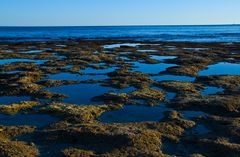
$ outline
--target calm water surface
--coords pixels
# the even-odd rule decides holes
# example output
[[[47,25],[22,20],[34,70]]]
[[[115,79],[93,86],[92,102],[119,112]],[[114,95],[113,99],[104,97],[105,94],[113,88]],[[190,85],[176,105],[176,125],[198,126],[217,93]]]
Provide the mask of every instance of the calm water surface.
[[[147,40],[170,41],[182,41],[205,42],[240,42],[240,25],[216,25],[208,26],[210,25],[196,26],[184,26],[178,25],[180,26],[121,26],[81,27],[0,27],[0,41],[36,41],[57,40],[70,38],[79,39],[119,39],[142,40]],[[110,45],[106,48],[112,48]]]

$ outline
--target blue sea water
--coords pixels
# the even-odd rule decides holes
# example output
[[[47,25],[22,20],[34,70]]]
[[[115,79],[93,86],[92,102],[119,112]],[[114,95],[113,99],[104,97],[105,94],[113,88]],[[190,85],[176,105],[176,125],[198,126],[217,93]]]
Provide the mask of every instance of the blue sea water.
[[[56,40],[67,39],[71,38],[76,39],[119,39],[142,40],[146,40],[169,41],[180,41],[203,42],[240,42],[240,25],[216,25],[186,26],[182,26],[177,26],[96,26],[68,27],[0,27],[0,41],[35,41]]]

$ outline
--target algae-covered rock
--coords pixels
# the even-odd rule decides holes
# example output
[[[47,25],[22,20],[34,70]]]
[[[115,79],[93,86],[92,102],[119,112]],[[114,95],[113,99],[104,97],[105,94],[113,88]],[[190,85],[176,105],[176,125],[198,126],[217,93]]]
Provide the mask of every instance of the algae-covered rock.
[[[148,78],[149,76],[148,74],[144,74],[139,72],[131,72],[125,69],[121,69],[114,72],[108,74],[109,77],[110,75],[110,78],[105,81],[104,84],[105,86],[109,86],[117,88],[126,88],[130,86],[134,86],[137,87],[141,86],[145,84],[147,85],[153,81]]]
[[[224,88],[231,92],[238,93],[240,93],[240,76],[228,75],[214,75],[210,76],[203,76],[197,77],[197,79],[196,81],[203,83],[210,86],[214,86]]]
[[[0,105],[0,112],[6,114],[16,114],[20,111],[24,110],[31,109],[35,106],[39,105],[39,102],[35,101],[23,101],[23,102],[11,104],[9,105]]]
[[[196,76],[197,76],[199,71],[204,69],[206,66],[207,65],[198,64],[200,65],[195,64],[197,65],[187,65],[181,66],[171,67],[167,68],[167,70],[161,73],[164,74],[180,75]]]
[[[179,108],[177,109],[190,110],[205,111],[205,112],[214,114],[219,115],[228,115],[237,116],[239,115],[240,105],[240,98],[237,94],[237,96],[231,95],[211,95],[203,97],[203,96],[194,95],[188,94],[190,95],[180,96],[176,97],[169,105],[169,106]]]
[[[151,105],[151,106],[154,105],[158,104],[163,101],[165,100],[165,93],[163,91],[147,87],[142,87],[141,89],[134,91],[129,94],[132,99],[140,99],[146,101],[146,104]]]
[[[165,100],[165,94],[163,91],[152,88],[145,86],[143,87],[141,87],[141,89],[136,90],[127,94],[128,93],[111,93],[113,92],[106,93],[102,94],[104,95],[97,96],[92,99],[95,101],[103,101],[107,103],[118,103],[131,105],[149,105],[151,106],[156,105]],[[142,101],[137,101],[140,100]]]
[[[175,92],[180,95],[189,93],[194,94],[192,93],[198,94],[200,89],[205,89],[203,88],[205,87],[200,84],[187,82],[179,81],[162,81],[164,82],[159,82],[154,85],[159,86],[167,90]]]
[[[164,154],[161,150],[162,144],[162,137],[174,139],[178,141],[180,137],[184,134],[185,129],[193,127],[195,123],[191,121],[183,121],[180,119],[176,119],[172,121],[168,120],[163,122],[145,123],[139,123],[117,124],[88,123],[74,124],[62,124],[52,126],[39,133],[38,137],[44,137],[44,139],[40,139],[50,143],[54,142],[61,143],[67,143],[74,144],[78,150],[74,149],[70,151],[65,150],[65,152],[72,152],[72,154],[77,154],[83,152],[80,150],[85,150],[87,145],[87,153],[92,152],[97,156],[157,156],[169,156]]]
[[[1,137],[11,138],[17,136],[25,134],[34,132],[35,131],[35,127],[29,126],[4,126],[0,125],[0,133]]]
[[[39,152],[36,146],[32,143],[28,143],[21,141],[14,141],[10,139],[13,138],[13,137],[29,133],[32,133],[35,129],[34,127],[22,126],[0,126],[0,156],[3,157],[34,157],[39,155]]]
[[[80,83],[80,81],[70,80],[47,80],[43,81],[37,83],[47,87],[52,87],[64,85],[75,84]]]
[[[70,39],[65,41],[27,42],[9,42],[0,44],[0,59],[7,59],[17,58],[20,62],[0,65],[0,96],[29,96],[42,101],[42,109],[34,108],[37,113],[59,116],[61,120],[46,127],[39,128],[35,131],[35,127],[23,126],[0,126],[0,156],[39,156],[38,151],[34,143],[41,149],[41,156],[61,156],[121,157],[148,156],[154,157],[179,156],[199,157],[206,156],[220,157],[219,156],[239,157],[240,132],[239,111],[239,76],[232,75],[198,76],[200,70],[207,68],[211,64],[219,62],[225,62],[239,63],[240,56],[238,52],[240,47],[240,43],[221,43],[181,42],[139,41],[121,40],[76,40]],[[81,83],[101,83],[101,85],[116,88],[134,87],[135,89],[126,93],[116,93],[112,91],[96,97],[92,100],[101,101],[108,105],[84,106],[59,103],[43,103],[55,100],[59,102],[67,96],[61,94],[49,92],[43,88],[78,83],[79,81],[63,80],[46,80],[46,75],[67,72],[85,75],[87,73],[81,73],[81,69],[91,68],[96,69],[103,69],[116,67],[115,71],[106,74],[109,78],[102,80],[92,80],[80,81]],[[121,109],[122,105],[156,105],[165,101],[165,94],[161,89],[174,92],[178,95],[166,104],[168,108],[162,112],[164,117],[159,122],[111,123],[102,123],[98,118],[102,113],[112,110]],[[155,74],[147,74],[133,71],[134,62],[153,64],[161,62],[151,55],[172,56],[177,58],[161,60],[165,63],[177,64],[160,73],[167,74],[197,76],[196,81],[192,83],[180,81],[166,81],[158,82],[149,78]],[[8,114],[14,114],[26,110],[30,110],[36,105],[30,105],[22,102],[20,103],[0,106],[0,112]],[[203,97],[200,92],[206,85],[224,88],[224,92]],[[21,58],[35,60],[49,60],[42,64],[21,62]],[[190,117],[200,113],[194,111],[204,111],[207,115],[203,116]],[[104,48],[110,44],[121,44],[116,48]],[[121,46],[122,43],[136,44],[138,46]],[[206,128],[208,133],[195,133],[195,131],[200,132]],[[89,78],[93,75],[99,75],[94,72],[88,74]],[[32,135],[18,137],[28,133]],[[162,89],[153,88],[154,85]],[[25,139],[29,142],[15,140],[21,140]],[[140,52],[137,50],[147,50]],[[40,99],[50,99],[43,101]]]
[[[238,157],[240,152],[240,145],[236,143],[231,143],[228,139],[222,138],[213,139],[209,139],[203,138],[205,139],[200,139],[196,141],[192,144],[199,149],[196,150],[195,148],[195,151],[198,151],[205,156],[211,156],[215,157],[222,156],[234,157]]]
[[[239,143],[240,141],[240,118],[238,117],[231,117],[213,116],[206,116],[204,117],[198,118],[197,121],[204,124],[205,125],[210,129],[212,130],[213,134],[212,136],[217,137],[227,137],[225,138],[231,137],[231,141],[237,143]]]
[[[0,156],[5,157],[35,157],[39,155],[39,152],[37,148],[34,144],[29,144],[25,142],[17,141],[11,141],[7,139],[0,139]]]
[[[126,93],[115,93],[109,92],[107,93],[102,94],[104,95],[94,97],[93,100],[94,101],[103,101],[107,103],[112,103],[116,104],[114,103],[120,104],[118,103],[123,104],[129,103],[129,95]]]
[[[63,150],[63,156],[66,157],[94,157],[95,155],[93,151],[81,150],[82,149],[73,148],[70,148]]]
[[[112,110],[119,109],[123,106],[119,105],[104,105],[96,106],[90,105],[86,106],[82,105],[66,104],[60,103],[52,103],[42,110],[45,112],[52,113],[52,114],[61,115],[65,117],[73,119],[80,122],[89,122],[93,121],[99,116],[103,113],[109,110]]]
[[[41,91],[37,91],[32,94],[35,98],[46,99],[63,99],[67,97],[67,96],[63,94],[55,93],[45,90],[39,90]]]

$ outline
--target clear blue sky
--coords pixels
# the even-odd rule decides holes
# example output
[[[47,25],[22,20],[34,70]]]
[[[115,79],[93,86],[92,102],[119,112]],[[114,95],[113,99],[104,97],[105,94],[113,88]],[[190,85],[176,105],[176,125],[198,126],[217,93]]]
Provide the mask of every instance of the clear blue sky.
[[[184,24],[225,24],[240,23],[240,0],[0,0],[0,26],[46,26],[59,25],[64,26],[101,25],[161,25]]]

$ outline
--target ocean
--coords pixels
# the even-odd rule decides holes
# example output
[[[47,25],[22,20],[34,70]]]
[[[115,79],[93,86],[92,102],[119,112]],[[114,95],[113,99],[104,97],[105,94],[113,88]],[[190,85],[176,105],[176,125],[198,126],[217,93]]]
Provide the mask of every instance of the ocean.
[[[54,40],[77,39],[87,39],[91,40],[96,39],[106,39],[129,40],[146,40],[157,41],[192,42],[240,42],[240,25],[208,25],[182,26],[177,26],[90,26],[68,27],[0,27],[0,42],[25,41],[45,41]]]

